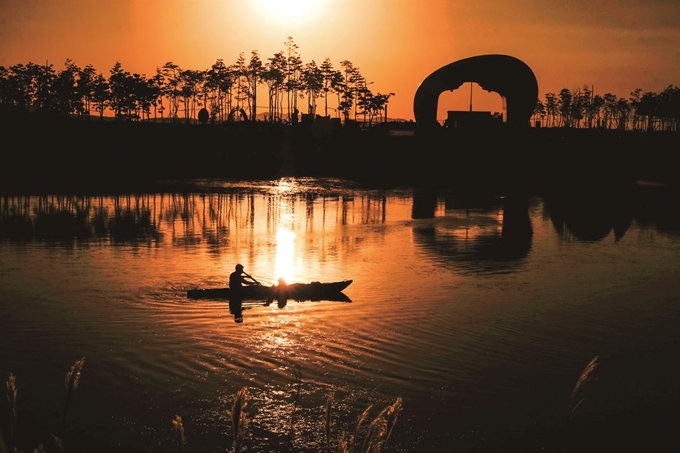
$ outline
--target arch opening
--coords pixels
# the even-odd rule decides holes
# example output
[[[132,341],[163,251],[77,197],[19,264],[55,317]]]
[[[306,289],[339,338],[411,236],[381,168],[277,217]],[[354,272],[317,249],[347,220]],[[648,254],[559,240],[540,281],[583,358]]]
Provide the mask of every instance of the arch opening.
[[[459,87],[455,89],[443,91],[439,96],[437,110],[437,122],[441,125],[446,127],[448,119],[457,115],[464,117],[471,112],[481,120],[493,118],[501,122],[506,122],[507,118],[507,114],[503,97],[499,94],[495,92],[485,90],[477,83],[473,81],[466,81]]]

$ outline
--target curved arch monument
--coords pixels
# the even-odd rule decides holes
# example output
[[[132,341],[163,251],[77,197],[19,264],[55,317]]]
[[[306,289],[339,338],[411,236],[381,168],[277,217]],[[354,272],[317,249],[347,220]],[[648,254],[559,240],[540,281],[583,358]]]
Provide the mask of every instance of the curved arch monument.
[[[505,55],[492,54],[471,57],[448,64],[435,71],[423,80],[417,88],[414,98],[414,113],[416,122],[419,128],[430,128],[438,126],[437,117],[438,100],[441,93],[459,88],[464,82],[475,82],[487,91],[496,92],[505,99],[507,116],[506,123],[511,126],[527,126],[538,100],[538,85],[536,77],[530,67],[517,58]]]

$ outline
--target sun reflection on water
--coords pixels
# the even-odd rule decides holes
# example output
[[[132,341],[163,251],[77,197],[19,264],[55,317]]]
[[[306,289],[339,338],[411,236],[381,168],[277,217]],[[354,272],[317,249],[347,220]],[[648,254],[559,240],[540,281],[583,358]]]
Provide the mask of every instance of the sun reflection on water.
[[[282,278],[287,282],[292,282],[292,278],[294,275],[294,263],[295,241],[296,235],[292,230],[285,228],[279,228],[276,233],[276,249],[275,272],[275,280]]]

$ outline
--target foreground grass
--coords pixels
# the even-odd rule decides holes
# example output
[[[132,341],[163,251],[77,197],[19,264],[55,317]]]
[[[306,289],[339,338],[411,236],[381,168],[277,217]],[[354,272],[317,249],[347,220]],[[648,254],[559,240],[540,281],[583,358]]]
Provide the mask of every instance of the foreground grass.
[[[382,410],[369,422],[368,416],[372,406],[365,409],[351,430],[342,430],[339,439],[333,439],[331,435],[333,407],[335,392],[329,392],[322,418],[326,444],[324,452],[336,451],[340,453],[386,453],[388,441],[402,409],[402,399],[398,397],[395,402]],[[61,415],[61,424],[55,427],[57,431],[49,433],[53,441],[49,444],[41,443],[34,445],[21,445],[16,435],[19,423],[17,415],[17,396],[19,392],[14,374],[10,373],[6,382],[6,394],[9,405],[8,429],[0,429],[0,453],[44,453],[55,452],[64,453],[68,451],[62,435],[68,425],[67,415],[81,378],[85,361],[84,357],[75,361],[65,376],[65,402]],[[252,412],[247,410],[250,399],[249,387],[242,387],[234,396],[233,400],[225,412],[230,423],[224,427],[231,443],[229,452],[242,453],[245,449],[245,442],[248,428],[253,416]],[[168,431],[169,436],[174,435],[177,452],[184,453],[189,442],[182,416],[177,413],[171,421]],[[295,369],[296,389],[294,403],[289,422],[287,440],[283,452],[296,451],[292,441],[295,426],[295,409],[299,402],[302,379],[300,371]]]
[[[479,448],[478,453],[551,452],[648,452],[677,451],[678,443],[673,433],[677,425],[677,406],[672,404],[661,407],[643,407],[629,413],[613,414],[603,418],[594,409],[601,400],[608,383],[600,357],[595,356],[581,371],[570,395],[561,427],[555,427],[523,437],[507,439],[500,444]],[[319,437],[318,453],[386,453],[404,450],[390,441],[403,408],[403,400],[399,398],[372,416],[373,406],[369,405],[349,426],[334,426],[335,392],[327,393],[325,405],[320,409]],[[76,361],[65,375],[65,402],[60,418],[62,423],[49,427],[49,442],[39,443],[34,440],[17,439],[17,431],[29,432],[31,428],[23,418],[17,417],[17,396],[20,392],[15,374],[9,373],[6,383],[7,416],[2,418],[7,426],[0,426],[0,453],[62,453],[84,451],[98,451],[98,445],[89,445],[85,448],[74,447],[75,439],[69,438],[70,450],[62,439],[69,425],[67,415],[79,385],[85,362],[84,357]],[[235,393],[224,412],[227,421],[222,428],[229,441],[228,453],[238,453],[260,450],[249,442],[252,437],[249,428],[256,412],[251,405],[251,393],[249,387],[243,387]],[[285,443],[273,450],[283,453],[302,451],[301,447],[294,445],[295,430],[306,423],[297,418],[302,380],[301,372],[296,368],[293,407],[287,420],[281,420],[281,426],[286,426]],[[168,440],[171,445],[173,437],[177,453],[196,451],[191,444],[191,433],[187,433],[183,415],[177,414],[168,423]],[[441,452],[459,451],[456,445],[447,445]]]

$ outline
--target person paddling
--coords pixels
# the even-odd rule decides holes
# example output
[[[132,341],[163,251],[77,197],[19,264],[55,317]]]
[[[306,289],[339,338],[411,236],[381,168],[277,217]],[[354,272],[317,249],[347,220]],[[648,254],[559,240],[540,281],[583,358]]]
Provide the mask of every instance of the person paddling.
[[[235,322],[239,323],[243,322],[242,312],[243,292],[242,290],[244,286],[260,285],[260,283],[251,276],[244,272],[244,266],[238,263],[235,267],[235,271],[230,274],[229,281],[230,292],[231,294],[229,300],[230,311],[235,317]]]
[[[240,293],[243,286],[261,285],[261,284],[250,275],[244,272],[244,266],[238,263],[235,267],[235,271],[230,274],[229,281],[229,286],[232,293],[236,292]]]

